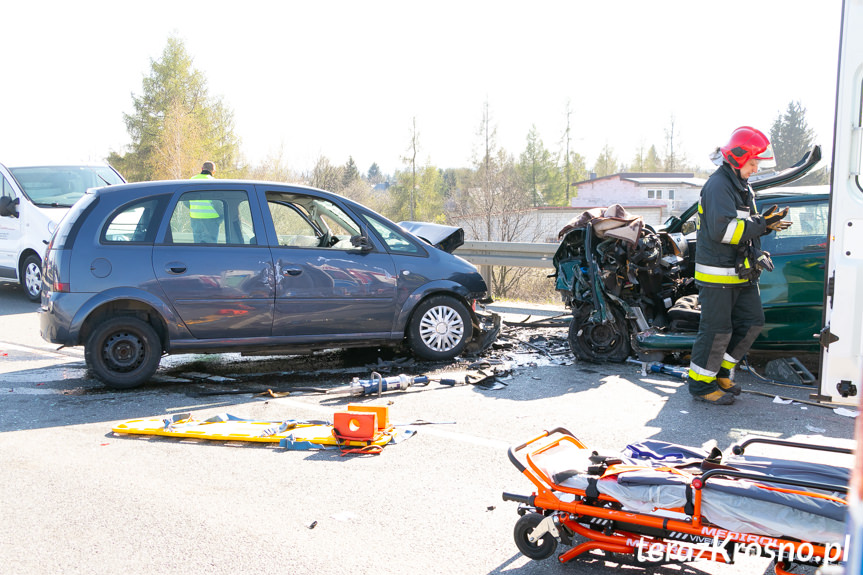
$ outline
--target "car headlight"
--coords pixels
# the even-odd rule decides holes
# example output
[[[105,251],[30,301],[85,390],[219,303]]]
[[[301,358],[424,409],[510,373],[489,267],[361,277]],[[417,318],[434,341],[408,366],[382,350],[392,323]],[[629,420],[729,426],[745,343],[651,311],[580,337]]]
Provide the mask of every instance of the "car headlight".
[[[54,233],[57,228],[57,223],[52,220],[48,222],[48,226],[47,226],[49,234],[49,235],[53,236]]]

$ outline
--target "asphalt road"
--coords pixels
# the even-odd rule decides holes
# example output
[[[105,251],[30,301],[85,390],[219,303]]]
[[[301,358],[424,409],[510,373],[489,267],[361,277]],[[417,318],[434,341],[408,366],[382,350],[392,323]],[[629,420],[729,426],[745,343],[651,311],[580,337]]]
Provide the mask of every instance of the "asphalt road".
[[[588,445],[608,453],[644,437],[697,446],[714,442],[723,450],[749,433],[851,446],[854,420],[823,406],[773,403],[773,393],[806,401],[810,389],[769,386],[741,373],[741,382],[747,392],[733,407],[716,407],[693,402],[680,379],[644,376],[634,364],[581,364],[555,351],[565,336],[564,328],[506,329],[503,347],[485,357],[510,370],[495,387],[430,385],[360,401],[388,407],[395,423],[425,422],[409,440],[385,448],[380,456],[341,456],[335,451],[289,451],[268,445],[119,435],[110,428],[129,419],[191,412],[198,418],[226,412],[240,417],[271,420],[330,418],[352,399],[309,393],[291,393],[288,397],[257,396],[255,391],[340,386],[355,376],[368,377],[370,367],[350,354],[328,353],[309,358],[243,358],[233,355],[165,358],[158,381],[130,391],[109,391],[87,376],[81,349],[57,350],[39,338],[36,308],[16,287],[0,287],[0,521],[0,573],[232,573],[361,574],[604,573],[627,570],[648,573],[689,574],[762,573],[768,566],[766,559],[742,558],[733,566],[702,561],[684,566],[627,569],[597,557],[566,565],[528,560],[517,551],[512,536],[517,504],[501,501],[502,491],[529,494],[533,486],[509,463],[505,450],[557,425],[568,428]],[[445,366],[380,361],[379,370],[461,377],[470,366],[464,361]],[[529,338],[533,347],[516,344]]]

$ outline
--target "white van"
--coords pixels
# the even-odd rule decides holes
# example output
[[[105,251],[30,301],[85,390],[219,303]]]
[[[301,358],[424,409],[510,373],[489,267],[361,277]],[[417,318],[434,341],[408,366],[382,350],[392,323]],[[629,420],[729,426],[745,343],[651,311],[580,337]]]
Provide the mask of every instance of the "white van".
[[[125,183],[123,177],[111,167],[106,165],[66,165],[6,167],[0,163],[0,281],[15,281],[21,284],[28,298],[37,302],[41,296],[41,269],[43,254],[57,225],[72,205],[90,188]]]

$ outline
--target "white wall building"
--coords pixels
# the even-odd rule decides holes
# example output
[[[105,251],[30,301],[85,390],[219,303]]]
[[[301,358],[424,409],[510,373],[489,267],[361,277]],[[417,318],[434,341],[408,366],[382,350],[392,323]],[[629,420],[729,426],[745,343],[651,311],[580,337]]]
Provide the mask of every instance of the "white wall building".
[[[573,183],[577,188],[577,195],[570,200],[571,205],[566,207],[548,206],[522,210],[516,215],[505,216],[511,221],[518,221],[516,237],[508,237],[507,241],[558,243],[557,233],[567,224],[586,210],[594,208],[605,208],[613,204],[621,204],[631,215],[640,215],[646,224],[656,227],[664,222],[672,215],[678,215],[699,200],[701,187],[707,181],[703,178],[696,178],[693,173],[620,173],[612,175]],[[470,217],[451,220],[452,224],[465,228],[465,240],[502,241],[501,237],[476,237],[474,230],[486,231],[486,218],[480,216]],[[500,224],[491,225],[492,231],[501,228]]]
[[[557,237],[558,232],[572,220],[578,217],[586,210],[597,207],[606,208],[608,204],[570,207],[550,206],[526,209],[519,213],[518,218],[517,234],[508,241],[534,243],[555,243],[559,241]],[[642,216],[645,222],[654,226],[667,220],[667,209],[664,205],[656,204],[650,205],[643,203],[639,205],[628,205],[624,206],[629,213]],[[477,237],[473,230],[483,230],[487,228],[484,217],[478,217],[452,218],[449,223],[464,228],[466,240],[493,241],[502,241],[501,237]],[[493,224],[492,228],[497,229],[500,224]]]
[[[625,172],[573,183],[577,188],[577,196],[571,199],[571,207],[602,207],[620,203],[627,211],[643,216],[646,223],[653,225],[663,222],[671,215],[677,215],[697,201],[702,187],[706,181],[704,178],[696,178],[693,173],[629,173]],[[636,208],[647,206],[659,208],[659,214],[651,214],[656,220],[649,219],[647,214],[638,212]]]

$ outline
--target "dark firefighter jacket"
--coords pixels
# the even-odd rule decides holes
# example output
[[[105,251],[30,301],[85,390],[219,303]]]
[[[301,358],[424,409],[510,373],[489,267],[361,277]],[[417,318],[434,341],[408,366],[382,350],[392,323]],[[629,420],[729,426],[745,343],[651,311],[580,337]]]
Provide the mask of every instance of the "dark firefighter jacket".
[[[760,236],[767,231],[765,219],[757,213],[754,202],[754,194],[746,181],[742,180],[727,163],[723,163],[708,179],[702,189],[699,205],[699,225],[697,233],[695,278],[697,285],[718,287],[741,286],[752,283],[749,279],[741,279],[734,269],[740,249],[750,243],[760,250]]]

